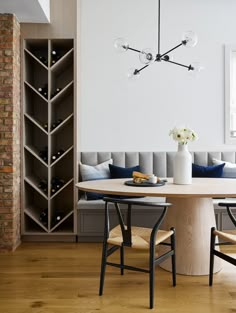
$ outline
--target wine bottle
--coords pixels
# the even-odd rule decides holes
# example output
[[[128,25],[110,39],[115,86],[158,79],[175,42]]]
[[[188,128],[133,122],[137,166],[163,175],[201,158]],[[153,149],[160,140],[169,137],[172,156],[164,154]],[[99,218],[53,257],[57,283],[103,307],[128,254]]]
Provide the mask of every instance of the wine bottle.
[[[54,225],[58,224],[63,218],[65,216],[64,212],[60,211],[57,211],[55,215],[53,221],[54,219]]]
[[[57,177],[53,177],[51,181],[51,193],[53,194],[58,191],[58,190],[62,188],[62,187],[65,183],[65,181],[64,180]]]
[[[48,92],[45,90],[44,92],[43,90],[43,95],[46,99],[48,95]]]
[[[57,180],[56,185],[55,185],[57,190],[59,190],[65,183],[66,182],[62,179],[58,179],[60,180]]]
[[[51,190],[51,194],[52,194],[56,193],[57,189],[54,187],[52,187]]]
[[[54,176],[51,180],[51,183],[52,185],[56,183],[59,179],[56,175],[55,178]]]
[[[45,123],[43,126],[44,130],[48,131],[48,123]]]
[[[48,224],[48,208],[46,208],[42,210],[40,214],[40,220],[44,226],[47,226]]]
[[[62,119],[58,119],[58,120],[53,123],[52,122],[51,129],[53,130],[54,129],[64,121]]]
[[[48,160],[48,159],[47,155],[45,151],[40,151],[39,156],[40,154],[40,156],[43,160],[43,161],[47,162]]]
[[[59,55],[57,49],[56,51],[55,49],[51,51],[51,65],[53,65],[59,60],[61,56]]]
[[[66,150],[60,149],[61,150],[57,151],[57,157],[60,157],[65,151]]]
[[[60,87],[56,88],[54,92],[51,94],[51,98],[52,98],[58,94],[62,89],[63,88],[58,88]]]
[[[53,177],[51,180],[51,194],[53,194],[57,192],[58,191],[57,184],[58,180],[59,182],[59,178],[57,177]]]
[[[62,155],[65,151],[66,150],[61,149],[59,150],[54,154],[51,156],[51,158],[52,162],[53,162]],[[57,182],[59,180],[58,178]]]
[[[48,86],[46,83],[43,87],[40,87],[38,88],[38,92],[44,96],[46,99],[48,95]]]
[[[53,122],[55,123],[52,123],[51,128],[52,130],[56,128],[57,127],[57,123]]]
[[[48,162],[48,147],[43,148],[45,149],[39,151],[39,156],[46,162]]]
[[[40,180],[39,184],[39,188],[43,188],[46,184],[47,186],[47,181],[43,179],[41,180]]]
[[[58,125],[59,125],[64,121],[62,119],[58,119],[56,123],[58,127]]]
[[[57,154],[53,154],[51,157],[51,161],[54,162],[57,158]]]
[[[47,59],[43,56],[39,56],[39,60],[44,64],[45,64],[47,67],[48,63]]]
[[[48,190],[47,183],[47,181],[43,179],[41,180],[40,181],[38,185],[38,187],[44,191],[46,194]]]

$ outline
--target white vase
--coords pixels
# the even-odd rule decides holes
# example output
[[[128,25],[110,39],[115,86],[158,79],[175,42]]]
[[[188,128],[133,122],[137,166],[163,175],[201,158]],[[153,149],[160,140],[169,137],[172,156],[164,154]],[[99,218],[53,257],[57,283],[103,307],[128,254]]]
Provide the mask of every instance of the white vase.
[[[174,176],[173,180],[174,184],[191,184],[192,182],[192,157],[189,151],[188,152],[188,148],[187,144],[178,144],[178,150],[175,155],[174,160]]]

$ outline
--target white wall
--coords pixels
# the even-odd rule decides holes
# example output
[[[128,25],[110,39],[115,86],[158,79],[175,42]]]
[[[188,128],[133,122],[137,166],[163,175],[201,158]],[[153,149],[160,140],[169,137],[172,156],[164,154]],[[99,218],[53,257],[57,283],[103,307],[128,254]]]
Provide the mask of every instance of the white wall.
[[[162,0],[162,51],[167,50],[180,42],[183,30],[193,30],[198,34],[199,42],[195,48],[189,49],[181,47],[174,54],[174,61],[189,65],[192,61],[199,61],[205,66],[205,70],[196,78],[189,77],[188,72],[184,68],[164,63],[155,63],[143,72],[139,80],[134,83],[127,80],[126,73],[130,67],[140,67],[138,54],[130,52],[118,55],[112,45],[117,36],[127,38],[131,46],[140,49],[150,47],[155,47],[157,34],[157,0],[81,0],[81,29],[80,74],[79,145],[80,151],[151,151],[176,150],[176,144],[168,136],[169,131],[173,126],[186,125],[194,129],[199,134],[199,141],[190,144],[190,150],[220,150],[235,149],[235,146],[225,146],[224,141],[224,44],[236,43],[236,0]]]

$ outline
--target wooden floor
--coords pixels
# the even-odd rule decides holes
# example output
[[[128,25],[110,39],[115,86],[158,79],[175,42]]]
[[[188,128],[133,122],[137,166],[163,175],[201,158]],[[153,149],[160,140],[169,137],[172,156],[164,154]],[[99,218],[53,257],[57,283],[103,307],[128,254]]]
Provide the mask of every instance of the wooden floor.
[[[0,254],[0,313],[93,313],[97,312],[112,313],[128,313],[149,312],[148,305],[148,274],[127,271],[124,276],[120,276],[118,269],[108,268],[105,282],[104,295],[99,297],[98,292],[100,265],[101,244],[49,243],[23,243],[13,254]],[[224,262],[222,271],[214,275],[214,286],[210,289],[207,276],[193,277],[178,275],[176,288],[171,287],[171,274],[157,267],[156,277],[155,308],[151,312],[166,313],[229,313],[236,312],[236,267]],[[145,252],[127,252],[127,261],[138,266],[146,266]],[[236,250],[234,246],[234,250],[227,251],[236,255]]]

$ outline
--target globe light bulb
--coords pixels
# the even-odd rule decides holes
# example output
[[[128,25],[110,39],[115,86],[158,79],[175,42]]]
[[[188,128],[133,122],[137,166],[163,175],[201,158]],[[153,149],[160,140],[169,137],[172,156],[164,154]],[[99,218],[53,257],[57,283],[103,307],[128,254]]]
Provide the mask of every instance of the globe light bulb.
[[[140,77],[140,73],[137,69],[133,68],[130,68],[127,73],[127,75],[128,79],[133,81],[134,80],[138,79]]]
[[[145,64],[149,64],[153,62],[154,62],[155,58],[154,57],[154,53],[150,50],[152,49],[143,49],[139,54],[139,58],[141,63]]]
[[[192,31],[185,31],[187,32],[183,33],[182,40],[182,44],[186,47],[190,48],[196,46],[198,39],[196,34]]]
[[[199,73],[200,72],[205,69],[204,68],[199,62],[192,62],[190,66],[189,64],[189,70],[188,68],[189,75],[194,76],[196,77]]]
[[[114,43],[114,46],[118,52],[124,52],[128,50],[129,46],[129,45],[125,39],[123,38],[117,38]]]

